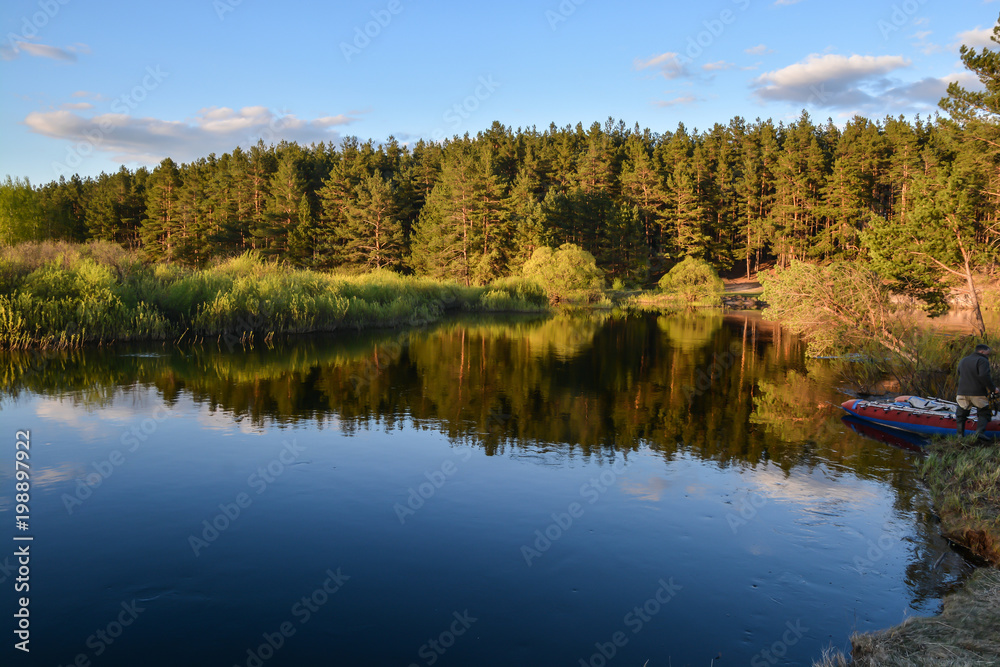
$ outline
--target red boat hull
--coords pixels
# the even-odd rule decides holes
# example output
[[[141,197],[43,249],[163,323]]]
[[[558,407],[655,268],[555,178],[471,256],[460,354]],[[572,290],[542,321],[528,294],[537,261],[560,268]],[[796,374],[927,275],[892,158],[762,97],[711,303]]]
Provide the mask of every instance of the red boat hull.
[[[884,426],[922,435],[956,435],[957,421],[951,413],[938,411],[916,409],[904,404],[868,401],[861,399],[851,399],[842,403],[841,407],[849,413],[861,419]],[[1000,438],[1000,419],[993,419],[988,425],[985,435],[990,438]],[[975,420],[969,419],[966,423],[965,431],[968,436],[975,432],[977,425]]]

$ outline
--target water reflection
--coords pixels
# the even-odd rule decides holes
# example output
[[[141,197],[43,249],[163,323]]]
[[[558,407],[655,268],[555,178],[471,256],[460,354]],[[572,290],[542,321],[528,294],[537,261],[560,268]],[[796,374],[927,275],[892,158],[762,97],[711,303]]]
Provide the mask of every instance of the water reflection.
[[[711,312],[670,317],[567,310],[553,317],[461,317],[430,328],[293,338],[270,347],[229,350],[224,344],[136,346],[45,353],[7,352],[0,356],[4,409],[30,399],[35,418],[73,431],[81,448],[106,440],[116,446],[131,434],[143,446],[143,423],[161,410],[190,416],[198,431],[231,438],[235,445],[214,445],[193,473],[164,445],[147,455],[162,469],[182,470],[215,511],[215,480],[238,462],[248,439],[291,429],[363,435],[382,432],[437,433],[494,459],[491,473],[475,461],[458,463],[464,477],[447,488],[463,495],[470,509],[457,502],[439,517],[429,509],[420,519],[440,522],[433,546],[417,545],[427,556],[416,567],[432,569],[454,552],[449,527],[477,511],[472,538],[517,555],[520,543],[550,520],[548,509],[535,518],[522,506],[566,511],[566,499],[532,482],[551,479],[541,465],[566,469],[568,498],[577,497],[573,466],[625,460],[631,473],[615,481],[625,501],[609,500],[588,509],[589,533],[581,529],[559,545],[573,556],[547,556],[526,574],[508,577],[509,563],[485,570],[500,589],[536,590],[535,574],[548,568],[560,586],[559,572],[595,555],[598,568],[655,572],[665,564],[655,550],[669,543],[678,577],[687,566],[697,571],[685,580],[737,577],[731,588],[709,589],[716,605],[742,605],[728,600],[747,573],[776,600],[812,594],[815,608],[848,608],[860,600],[859,581],[883,577],[900,562],[910,609],[926,612],[966,568],[956,555],[937,562],[947,548],[930,516],[929,501],[912,469],[912,454],[863,439],[841,422],[835,390],[837,373],[829,361],[804,359],[801,342],[762,319]],[[351,545],[381,544],[377,561],[393,572],[389,554],[401,549],[389,529],[366,521],[372,514],[346,493],[352,483],[386,507],[407,497],[393,486],[391,500],[365,468],[355,480],[338,477],[334,488],[326,470],[305,461],[298,479],[314,483],[294,493],[320,497],[340,493],[359,518],[328,515],[338,503],[308,505],[317,518],[354,537]],[[36,471],[35,484],[64,493],[88,468],[84,463],[59,461]],[[470,481],[476,476],[520,491],[491,496]],[[298,495],[278,496],[282,517],[301,512]],[[181,540],[206,510],[193,509],[194,518],[176,519]],[[182,494],[169,480],[141,479],[164,493]],[[406,490],[413,474],[379,468]],[[483,573],[470,560],[468,581],[478,586]],[[527,466],[505,473],[500,454]],[[495,506],[517,505],[517,525]],[[879,623],[899,612],[863,610]],[[574,605],[566,599],[566,624],[575,624]],[[830,529],[851,544],[830,546]],[[591,619],[597,641],[608,627]],[[270,536],[261,532],[246,538],[256,545]],[[859,523],[866,513],[882,519]],[[141,487],[137,471],[130,484]],[[741,646],[749,657],[757,648]]]
[[[829,399],[837,376],[826,361],[803,360],[801,344],[772,324],[753,317],[724,316],[719,312],[667,317],[625,317],[607,312],[575,311],[548,318],[474,318],[454,320],[431,329],[341,335],[327,338],[295,338],[275,346],[231,351],[217,345],[137,347],[41,353],[7,352],[0,358],[4,393],[14,397],[25,391],[56,397],[89,409],[110,406],[122,388],[154,388],[169,406],[185,393],[223,423],[235,421],[248,431],[278,424],[337,422],[343,429],[392,428],[404,419],[480,446],[491,454],[510,448],[551,445],[588,454],[607,447],[631,451],[644,444],[670,458],[680,449],[723,462],[773,461],[785,469],[813,460],[848,461],[862,475],[883,458],[858,441],[843,442]]]

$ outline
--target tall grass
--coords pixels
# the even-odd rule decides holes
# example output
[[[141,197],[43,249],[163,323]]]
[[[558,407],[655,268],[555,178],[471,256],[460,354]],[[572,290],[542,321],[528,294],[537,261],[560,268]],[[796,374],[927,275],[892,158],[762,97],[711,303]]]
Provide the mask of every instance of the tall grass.
[[[42,347],[72,347],[82,344],[141,339],[156,340],[180,336],[215,337],[334,331],[339,328],[392,327],[422,324],[436,320],[449,311],[508,311],[535,312],[547,309],[546,292],[535,283],[521,279],[505,279],[484,287],[465,287],[455,283],[408,277],[383,270],[361,275],[294,269],[249,253],[199,271],[164,264],[144,265],[131,253],[106,242],[81,245],[50,243],[21,245],[0,254],[0,346],[11,348]]]

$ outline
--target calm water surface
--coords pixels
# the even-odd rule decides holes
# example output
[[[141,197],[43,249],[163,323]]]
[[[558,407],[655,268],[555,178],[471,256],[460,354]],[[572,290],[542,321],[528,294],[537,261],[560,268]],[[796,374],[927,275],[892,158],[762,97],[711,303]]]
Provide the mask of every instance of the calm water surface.
[[[845,648],[850,633],[887,627],[910,615],[937,613],[942,595],[970,568],[938,535],[927,496],[914,472],[915,454],[864,438],[842,423],[832,362],[805,361],[800,343],[763,321],[719,314],[675,317],[564,312],[552,318],[462,319],[425,329],[305,338],[250,350],[221,341],[199,346],[149,346],[4,356],[0,431],[10,443],[0,463],[0,517],[9,544],[0,553],[4,607],[14,610],[14,446],[15,430],[31,431],[31,655],[14,652],[9,612],[4,655],[37,665],[600,665],[807,665],[827,647]]]

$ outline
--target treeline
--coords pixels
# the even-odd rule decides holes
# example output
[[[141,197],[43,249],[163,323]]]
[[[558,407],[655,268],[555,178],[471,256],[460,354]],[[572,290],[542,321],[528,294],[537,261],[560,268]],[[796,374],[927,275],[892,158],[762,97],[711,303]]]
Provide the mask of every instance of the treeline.
[[[152,170],[126,168],[94,178],[73,177],[37,187],[10,178],[0,189],[0,241],[11,243],[28,239],[107,240],[140,250],[147,258],[196,266],[252,250],[308,268],[359,270],[383,267],[478,285],[517,272],[536,247],[573,243],[592,253],[608,279],[647,285],[683,256],[705,258],[720,270],[754,272],[763,261],[856,259],[867,254],[860,237],[873,218],[903,224],[927,185],[958,170],[973,175],[970,182],[976,242],[996,243],[1000,172],[973,142],[964,142],[943,123],[887,117],[881,123],[857,116],[840,129],[831,122],[817,126],[805,112],[792,124],[737,119],[698,133],[683,126],[662,134],[617,122],[513,131],[497,122],[487,131],[438,144],[421,141],[409,147],[392,138],[379,145],[349,137],[339,145],[262,144],[179,165],[168,157]]]

